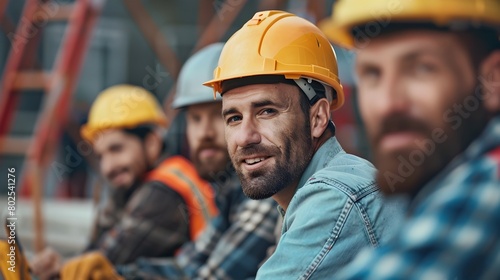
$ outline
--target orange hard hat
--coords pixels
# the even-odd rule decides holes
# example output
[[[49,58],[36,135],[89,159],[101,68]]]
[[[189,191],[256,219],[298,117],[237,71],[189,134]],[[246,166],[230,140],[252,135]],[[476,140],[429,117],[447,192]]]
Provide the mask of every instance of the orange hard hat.
[[[222,83],[229,80],[254,76],[273,75],[280,75],[291,80],[315,80],[334,89],[336,93],[335,97],[329,99],[331,109],[336,110],[344,104],[344,93],[339,79],[336,55],[328,40],[318,27],[308,21],[293,14],[281,11],[263,11],[257,13],[239,30],[227,41],[220,56],[218,65],[214,71],[214,78],[203,84],[214,88],[214,94],[222,92]]]

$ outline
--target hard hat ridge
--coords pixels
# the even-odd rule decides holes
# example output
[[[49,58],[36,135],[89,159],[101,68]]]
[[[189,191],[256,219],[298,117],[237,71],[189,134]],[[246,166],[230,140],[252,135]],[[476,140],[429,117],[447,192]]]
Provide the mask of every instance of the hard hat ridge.
[[[337,93],[336,98],[331,100],[330,106],[332,110],[338,109],[344,102],[344,94],[338,75],[338,67],[335,52],[325,35],[313,24],[304,19],[290,13],[279,11],[263,11],[257,13],[239,30],[228,40],[221,53],[218,65],[214,72],[214,78],[203,84],[213,88],[214,92],[223,93],[227,90],[227,82],[239,79],[272,75],[280,75],[291,81],[303,78],[316,80],[331,87]]]

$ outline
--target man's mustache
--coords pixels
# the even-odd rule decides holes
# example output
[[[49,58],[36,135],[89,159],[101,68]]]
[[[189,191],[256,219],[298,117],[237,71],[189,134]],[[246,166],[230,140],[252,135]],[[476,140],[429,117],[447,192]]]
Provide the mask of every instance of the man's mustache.
[[[219,150],[225,152],[227,152],[227,148],[225,146],[221,146],[216,144],[212,142],[204,142],[200,144],[200,145],[196,150],[196,154],[198,154],[203,150],[208,149],[212,149]]]
[[[380,129],[375,138],[375,144],[378,144],[382,138],[388,134],[399,132],[415,132],[423,134],[427,134],[431,131],[431,127],[426,123],[418,119],[412,117],[406,114],[392,114],[383,119]]]
[[[246,158],[250,157],[254,155],[261,155],[270,156],[275,155],[280,153],[279,149],[277,147],[273,146],[267,146],[259,144],[257,145],[253,145],[246,147],[237,150],[233,157],[235,162],[242,162],[244,158]]]
[[[128,170],[128,168],[124,167],[120,167],[115,169],[109,173],[108,174],[107,178],[110,180],[112,180],[117,176],[123,172],[127,172]]]

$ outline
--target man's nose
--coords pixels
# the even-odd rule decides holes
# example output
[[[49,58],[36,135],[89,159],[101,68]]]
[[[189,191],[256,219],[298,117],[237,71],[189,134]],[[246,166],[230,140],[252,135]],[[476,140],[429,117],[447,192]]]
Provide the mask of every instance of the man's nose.
[[[380,91],[380,95],[378,99],[378,108],[379,112],[383,115],[390,115],[394,113],[408,113],[411,107],[410,98],[408,94],[408,87],[405,83],[404,77],[403,77],[397,73],[392,73],[394,74],[386,76],[383,82],[382,88]]]
[[[257,123],[256,125],[255,121],[249,118],[245,118],[247,119],[243,119],[236,132],[236,144],[240,147],[246,147],[251,145],[260,143],[261,141],[261,136],[258,130]]]
[[[100,168],[101,172],[106,178],[110,175],[113,170],[114,166],[112,161],[109,156],[102,156],[100,160]]]
[[[213,121],[209,118],[203,118],[200,125],[198,133],[200,139],[211,139],[215,138],[216,134],[216,131],[214,125],[215,125]]]

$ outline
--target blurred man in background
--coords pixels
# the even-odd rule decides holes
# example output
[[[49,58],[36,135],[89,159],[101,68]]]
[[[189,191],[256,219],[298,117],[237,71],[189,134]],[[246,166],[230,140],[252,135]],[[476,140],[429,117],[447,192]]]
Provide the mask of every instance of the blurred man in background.
[[[334,42],[355,49],[357,53],[356,72],[358,80],[360,109],[370,140],[376,165],[379,169],[377,180],[382,190],[389,195],[403,193],[411,195],[412,203],[405,223],[401,226],[396,239],[359,257],[343,277],[353,279],[497,279],[500,275],[500,35],[500,0],[471,1],[453,1],[433,0],[405,1],[377,0],[366,1],[342,0],[335,5],[333,19],[322,27]]]
[[[154,96],[142,88],[129,85],[117,85],[103,91],[95,101],[90,111],[88,123],[82,128],[82,136],[93,145],[95,154],[98,158],[100,171],[112,187],[107,205],[98,214],[92,238],[86,251],[99,250],[114,264],[124,264],[132,262],[139,257],[171,257],[184,243],[197,237],[209,220],[218,213],[214,198],[215,194],[208,181],[204,180],[208,171],[217,172],[223,169],[227,160],[224,152],[213,156],[213,160],[202,169],[194,166],[186,159],[180,156],[169,158],[158,164],[164,148],[163,140],[164,128],[167,122],[166,118]],[[46,279],[59,273],[62,263],[60,256],[52,248],[48,248],[34,258],[32,265],[33,272],[42,279]]]
[[[229,154],[242,183],[243,191],[252,199],[267,199],[271,197],[278,202],[283,221],[281,237],[274,253],[258,271],[257,279],[330,279],[364,247],[377,246],[391,238],[402,216],[404,203],[397,201],[385,201],[374,181],[375,169],[368,161],[345,152],[335,136],[335,127],[331,119],[331,111],[341,107],[345,97],[339,80],[335,54],[327,39],[318,28],[311,23],[290,13],[279,11],[263,11],[258,13],[228,40],[221,55],[218,66],[214,71],[214,79],[205,83],[221,94],[223,101],[222,111]]]
[[[185,245],[174,259],[141,259],[134,264],[117,268],[118,273],[127,279],[241,279],[254,277],[260,264],[266,256],[267,249],[275,243],[274,230],[278,214],[275,209],[275,203],[271,199],[259,201],[249,200],[243,193],[238,179],[230,162],[224,137],[224,124],[221,115],[221,105],[220,96],[216,101],[211,90],[203,86],[202,82],[210,78],[217,63],[223,44],[219,43],[207,46],[188,59],[182,69],[179,77],[176,95],[172,107],[186,111],[186,137],[189,145],[190,157],[202,176],[211,182],[215,190],[219,214],[196,240]],[[95,279],[93,275],[101,273],[110,277],[119,277],[102,255],[90,254],[82,258],[70,262],[63,270],[62,279]]]

